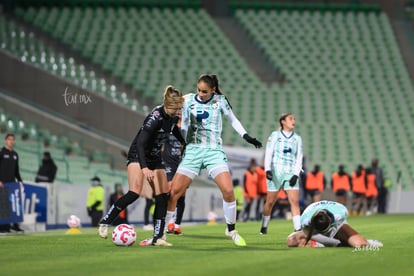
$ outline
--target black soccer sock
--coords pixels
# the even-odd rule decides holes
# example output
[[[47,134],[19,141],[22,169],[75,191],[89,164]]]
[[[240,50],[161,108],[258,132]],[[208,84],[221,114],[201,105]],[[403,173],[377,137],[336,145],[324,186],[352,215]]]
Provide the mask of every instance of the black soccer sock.
[[[229,232],[230,232],[234,230],[235,230],[235,224],[227,224],[228,233]]]
[[[155,199],[154,222],[155,220],[153,239],[153,243],[155,243],[158,238],[162,238],[162,237],[164,233],[165,223],[165,218],[168,205],[168,194],[166,193],[162,193],[164,194],[157,195],[156,194]]]
[[[185,196],[181,196],[178,200],[177,203],[177,212],[175,220],[175,224],[176,224],[180,225],[182,221],[184,211],[185,207]]]
[[[128,192],[116,201],[111,207],[108,212],[102,219],[99,224],[111,224],[119,214],[122,210],[123,210],[130,204],[140,197],[137,193],[130,191],[128,191]]]

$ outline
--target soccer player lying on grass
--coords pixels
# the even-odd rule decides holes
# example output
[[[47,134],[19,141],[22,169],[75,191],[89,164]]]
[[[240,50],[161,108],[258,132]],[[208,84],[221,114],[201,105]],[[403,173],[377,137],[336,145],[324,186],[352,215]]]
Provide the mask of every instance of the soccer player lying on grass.
[[[289,235],[287,241],[287,245],[290,247],[316,247],[335,246],[364,247],[368,246],[373,247],[382,247],[383,245],[380,241],[374,240],[367,240],[349,225],[346,220],[348,213],[347,208],[343,205],[336,202],[326,200],[313,203],[306,208],[301,216],[301,225],[303,230],[295,232]]]

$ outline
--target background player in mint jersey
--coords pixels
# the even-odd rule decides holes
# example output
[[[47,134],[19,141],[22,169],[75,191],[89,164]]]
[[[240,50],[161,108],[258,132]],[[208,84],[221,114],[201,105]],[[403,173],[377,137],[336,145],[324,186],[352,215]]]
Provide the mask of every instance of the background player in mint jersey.
[[[201,169],[207,169],[209,175],[211,176],[223,195],[223,206],[224,214],[227,225],[226,232],[226,236],[232,239],[236,246],[246,246],[245,240],[240,236],[235,228],[236,216],[236,201],[233,189],[232,180],[227,162],[227,158],[222,148],[222,140],[221,136],[222,128],[222,120],[223,116],[230,122],[232,126],[247,142],[252,144],[257,148],[263,147],[261,142],[249,136],[240,122],[235,116],[227,99],[221,92],[219,88],[219,83],[216,75],[201,75],[197,82],[197,94],[186,94],[182,114],[181,127],[183,135],[187,143],[182,160],[173,179],[172,184],[166,219],[167,220],[173,216],[177,201],[191,183],[194,177],[198,175]]]
[[[382,247],[383,245],[380,241],[374,240],[367,240],[349,225],[347,221],[348,212],[345,206],[337,202],[324,200],[324,201],[315,202],[308,206],[301,215],[301,225],[304,230],[290,234],[287,241],[288,246],[294,247],[297,246],[301,247],[305,246],[311,239],[318,242],[323,245],[330,246],[340,246],[363,247],[368,246],[377,247]]]
[[[285,113],[279,117],[280,130],[272,132],[267,141],[265,153],[265,167],[268,191],[265,204],[263,210],[262,224],[260,234],[267,234],[267,228],[270,221],[272,209],[277,199],[278,194],[281,189],[285,190],[288,196],[293,222],[294,230],[298,232],[301,228],[300,221],[299,192],[299,187],[298,178],[302,168],[303,153],[302,146],[302,139],[294,130],[296,121],[294,115],[290,113]]]
[[[176,137],[184,144],[184,140],[176,124],[181,111],[184,100],[180,91],[179,91],[169,84],[164,91],[164,101],[163,105],[155,107],[145,119],[137,134],[132,142],[127,157],[128,183],[129,191],[115,202],[100,222],[98,233],[101,237],[106,238],[108,234],[108,225],[117,217],[119,213],[138,198],[142,192],[144,179],[147,179],[151,186],[155,195],[154,228],[154,232],[152,237],[140,242],[141,246],[153,245],[170,246],[172,245],[161,238],[164,233],[165,221],[165,217],[168,201],[168,193],[169,189],[164,165],[162,161],[161,153],[161,149],[166,140],[169,133],[173,132]]]

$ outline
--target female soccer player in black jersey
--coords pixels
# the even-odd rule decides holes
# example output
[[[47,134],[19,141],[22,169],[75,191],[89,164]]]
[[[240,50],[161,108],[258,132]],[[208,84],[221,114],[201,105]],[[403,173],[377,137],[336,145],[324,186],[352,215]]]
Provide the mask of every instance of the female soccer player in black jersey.
[[[185,143],[176,124],[181,111],[184,99],[181,92],[170,85],[166,87],[164,94],[164,104],[160,106],[155,107],[145,119],[130,147],[127,158],[127,167],[129,191],[112,205],[108,212],[100,222],[98,233],[101,237],[106,238],[108,234],[108,225],[117,217],[119,213],[138,198],[141,192],[145,177],[151,185],[155,195],[154,230],[153,237],[143,241],[139,244],[144,246],[149,245],[171,246],[171,244],[162,239],[165,225],[165,217],[168,201],[168,193],[169,189],[165,169],[161,156],[161,149],[171,131],[184,146]]]

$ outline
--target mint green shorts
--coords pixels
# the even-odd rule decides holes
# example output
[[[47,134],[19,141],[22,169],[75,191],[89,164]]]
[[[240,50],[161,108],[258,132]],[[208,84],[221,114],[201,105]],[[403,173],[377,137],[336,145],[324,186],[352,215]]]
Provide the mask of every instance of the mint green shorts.
[[[223,172],[229,172],[227,157],[223,150],[221,149],[204,148],[190,145],[187,145],[184,154],[176,172],[187,176],[192,179],[198,175],[201,169],[206,169],[208,173],[213,179],[219,174]]]
[[[299,181],[297,181],[295,185],[292,187],[290,186],[289,181],[294,174],[293,173],[283,172],[278,172],[273,169],[272,171],[273,175],[273,179],[271,180],[267,180],[267,188],[269,192],[276,192],[280,190],[280,189],[287,190],[292,190],[299,189]]]

